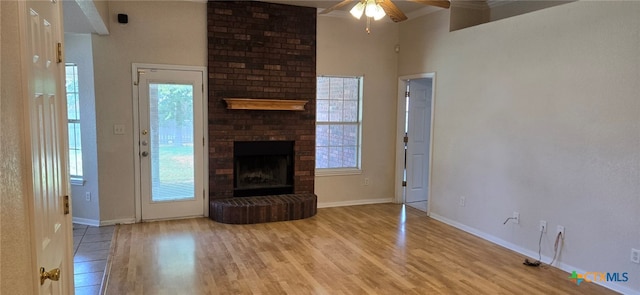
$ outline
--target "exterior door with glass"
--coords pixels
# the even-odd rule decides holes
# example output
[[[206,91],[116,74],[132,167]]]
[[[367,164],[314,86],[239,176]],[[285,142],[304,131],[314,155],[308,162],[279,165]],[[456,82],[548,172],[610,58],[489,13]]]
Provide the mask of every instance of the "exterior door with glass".
[[[204,69],[169,69],[137,67],[133,66],[138,79],[137,148],[139,163],[137,173],[141,212],[141,220],[170,219],[204,215],[205,193],[204,185],[205,177],[204,155],[205,151],[204,124],[204,90],[203,81]]]

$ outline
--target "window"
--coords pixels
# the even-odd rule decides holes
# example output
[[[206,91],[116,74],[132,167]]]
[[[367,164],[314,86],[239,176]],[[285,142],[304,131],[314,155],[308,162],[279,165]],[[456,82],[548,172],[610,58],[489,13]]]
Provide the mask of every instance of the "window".
[[[362,85],[362,77],[352,77],[318,76],[317,81],[316,145],[316,169],[360,169],[360,148]]]
[[[67,102],[68,124],[69,150],[69,162],[70,174],[72,179],[81,179],[83,175],[82,164],[81,134],[80,129],[80,114],[77,65],[71,63],[67,63],[65,68],[66,70],[66,84]]]

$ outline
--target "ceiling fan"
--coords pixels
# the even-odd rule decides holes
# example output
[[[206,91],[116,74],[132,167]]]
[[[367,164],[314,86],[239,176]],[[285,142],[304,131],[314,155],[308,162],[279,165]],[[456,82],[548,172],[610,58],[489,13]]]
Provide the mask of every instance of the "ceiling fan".
[[[395,22],[400,22],[408,19],[406,15],[390,0],[357,0],[357,3],[351,10],[350,13],[359,20],[363,13],[365,13],[369,20],[373,17],[376,21],[385,15],[389,15],[390,19]],[[448,9],[450,6],[450,0],[409,0],[409,1],[427,5],[439,7]],[[350,4],[356,0],[344,0],[337,4],[322,11],[320,14],[326,14]]]

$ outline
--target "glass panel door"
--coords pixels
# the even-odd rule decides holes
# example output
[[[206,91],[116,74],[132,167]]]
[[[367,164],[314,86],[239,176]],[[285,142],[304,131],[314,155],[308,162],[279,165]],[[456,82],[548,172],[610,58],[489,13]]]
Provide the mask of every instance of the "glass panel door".
[[[204,131],[203,72],[199,71],[159,69],[138,69],[139,82],[138,89],[138,128],[139,172],[137,184],[140,189],[141,214],[142,220],[177,218],[204,215],[204,166]]]

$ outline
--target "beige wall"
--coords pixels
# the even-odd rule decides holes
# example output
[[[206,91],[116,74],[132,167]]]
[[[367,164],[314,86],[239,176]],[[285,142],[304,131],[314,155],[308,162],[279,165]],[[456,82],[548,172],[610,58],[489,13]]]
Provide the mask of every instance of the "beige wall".
[[[18,21],[19,11],[17,1],[0,1],[0,105],[0,182],[0,294],[30,294],[34,292],[33,286],[34,268],[31,256],[31,241],[28,214],[28,195],[26,191],[27,187],[23,180],[29,179],[25,170],[25,141],[21,123],[24,119],[23,106],[21,102],[22,92],[19,86],[22,85],[21,72]]]
[[[100,218],[103,223],[132,220],[135,215],[134,206],[133,157],[131,66],[132,62],[206,66],[206,4],[191,2],[182,3],[166,2],[110,2],[111,35],[93,37],[96,97],[100,194]],[[397,54],[393,51],[397,41],[397,25],[389,23],[375,23],[369,36],[364,30],[365,22],[348,19],[320,17],[318,21],[318,74],[333,75],[364,75],[363,140],[362,175],[316,177],[316,190],[320,204],[332,205],[367,202],[385,202],[392,200],[393,192],[396,92],[397,82],[395,76]],[[124,26],[115,23],[116,13],[128,13],[130,23]],[[113,124],[126,124],[127,135],[113,135]],[[363,186],[364,177],[370,178],[370,186]]]
[[[444,11],[400,24],[400,42],[402,50],[399,57],[399,76],[419,72],[436,72],[433,172],[431,203],[432,216],[519,251],[537,258],[539,220],[547,220],[549,230],[542,240],[542,252],[547,263],[552,259],[556,225],[566,226],[566,238],[559,262],[564,270],[628,272],[630,278],[628,283],[606,283],[626,293],[640,292],[640,265],[629,262],[631,248],[640,249],[640,104],[640,2],[603,2],[579,1],[448,33],[449,16]],[[502,224],[513,211],[520,212],[521,224]],[[466,196],[466,207],[458,206],[460,196]]]
[[[519,1],[511,1],[497,2],[501,3],[492,7],[490,13],[490,17],[491,21],[495,21],[501,19],[523,14],[542,9],[548,8],[554,6],[565,4],[576,0],[566,0],[552,1],[548,0],[544,1],[525,1],[521,0]]]
[[[132,63],[145,63],[202,66],[207,66],[206,19],[206,3],[161,1],[147,2],[125,1],[112,1],[109,5],[110,36],[93,36],[98,154],[100,209],[100,218],[102,222],[132,221],[135,217],[134,198],[134,159],[133,150]],[[126,128],[126,135],[113,135],[113,124],[124,124]],[[129,14],[129,22],[126,26],[118,24],[115,17],[119,13]]]
[[[640,63],[639,3],[575,2],[449,33],[449,12],[442,11],[396,25],[375,23],[371,35],[364,33],[364,20],[318,17],[318,75],[364,75],[363,148],[361,175],[316,177],[316,190],[321,205],[387,201],[393,197],[397,84],[398,76],[436,71],[436,94],[431,208],[433,216],[524,253],[537,254],[538,223],[541,218],[548,222],[549,231],[543,240],[543,255],[551,257],[556,224],[565,225],[567,233],[565,247],[560,258],[561,267],[582,270],[638,273],[638,266],[629,262],[630,247],[639,248],[640,174],[640,102],[637,98]],[[134,217],[131,93],[131,62],[206,65],[205,4],[160,2],[150,4],[115,1],[110,6],[111,36],[93,38],[96,80],[101,209],[101,220],[127,219]],[[514,210],[521,213],[520,225],[501,225]],[[113,23],[115,13],[129,13],[130,23],[124,26]],[[113,124],[126,124],[128,133],[124,136],[112,135]],[[466,207],[458,207],[459,196],[466,196]],[[399,57],[392,49],[400,42]],[[370,178],[371,185],[363,186],[364,177]],[[624,285],[638,291],[640,286]]]
[[[374,25],[372,34],[367,37],[362,20],[318,18],[318,74],[365,75],[363,149],[363,175],[317,177],[316,191],[321,204],[357,202],[390,199],[393,195],[395,121],[397,76],[436,71],[432,216],[531,255],[537,251],[538,220],[547,220],[550,229],[543,240],[543,256],[552,256],[554,228],[559,224],[566,226],[567,236],[560,260],[562,268],[590,271],[630,272],[630,283],[611,285],[629,293],[640,291],[640,266],[629,262],[630,247],[640,248],[640,167],[640,101],[637,97],[640,92],[640,3],[577,2],[448,33],[450,19],[445,11],[402,23],[398,38],[397,25]],[[131,62],[205,66],[206,62],[206,4],[161,2],[147,3],[114,1],[110,6],[111,36],[93,36],[102,221],[134,218],[133,184]],[[17,78],[16,2],[1,1],[1,74],[0,121],[2,125],[0,187],[2,191],[0,292],[15,294],[31,294],[31,260],[22,180],[23,154],[18,122],[22,119]],[[501,225],[513,210],[521,213],[521,224]],[[130,23],[124,26],[114,23],[115,13],[129,13]],[[113,124],[126,124],[127,135],[113,135]],[[393,47],[399,41],[401,50],[396,73],[396,57]],[[466,196],[466,207],[458,207],[458,197]],[[371,179],[371,186],[362,186],[364,176]],[[374,66],[370,59],[377,58],[382,66]]]
[[[93,2],[98,13],[100,17],[104,23],[107,30],[108,31],[110,31],[111,22],[109,10],[109,1],[107,0],[97,0],[99,1],[94,0]]]
[[[477,5],[479,7],[474,7],[472,8],[464,6],[465,2],[461,1],[462,6],[454,2],[450,8],[450,19],[449,30],[453,31],[485,23],[490,21],[490,12],[488,7],[483,7],[483,5]]]
[[[395,160],[397,81],[396,73],[397,53],[393,50],[398,42],[398,28],[396,24],[385,22],[372,22],[372,32],[368,35],[365,31],[365,19],[359,21],[351,17],[347,18],[326,17],[320,16],[318,20],[317,37],[317,75],[364,75],[363,85],[362,174],[345,176],[317,176],[315,185],[319,206],[329,206],[371,202],[389,202],[393,197],[395,165]],[[370,185],[364,186],[364,178],[369,178]]]

